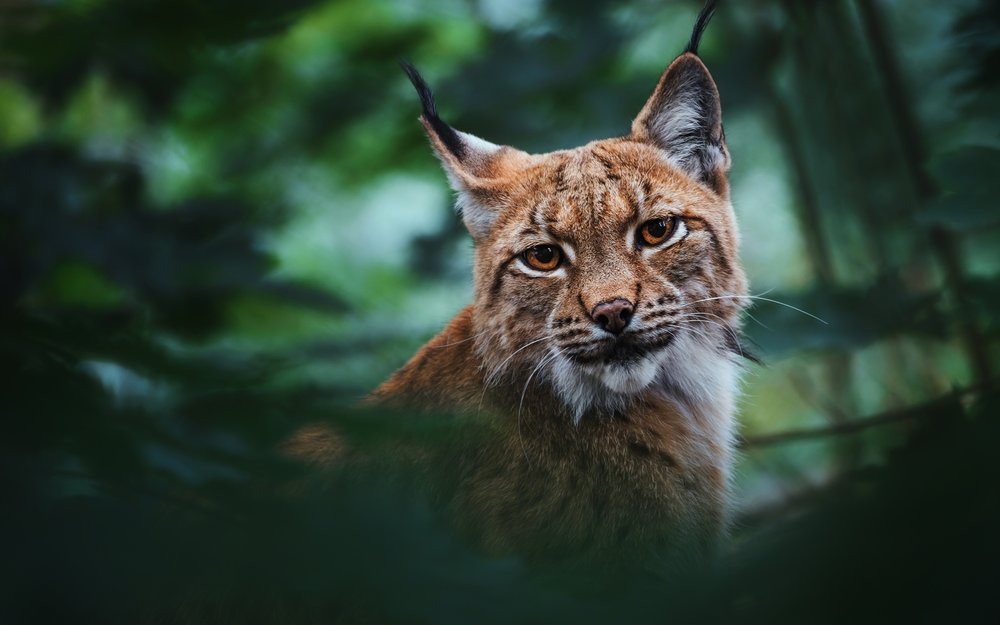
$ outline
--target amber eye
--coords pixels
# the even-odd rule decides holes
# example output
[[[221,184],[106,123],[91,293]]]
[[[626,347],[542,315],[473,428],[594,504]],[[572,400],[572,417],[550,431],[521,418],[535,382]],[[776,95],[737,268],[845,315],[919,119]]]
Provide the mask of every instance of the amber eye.
[[[664,242],[672,235],[676,228],[676,218],[672,217],[663,218],[650,220],[642,224],[639,229],[638,235],[638,244],[646,246],[654,246]]]
[[[540,271],[551,271],[556,269],[562,262],[562,253],[559,247],[552,245],[539,245],[530,248],[521,254],[522,261],[531,268]]]

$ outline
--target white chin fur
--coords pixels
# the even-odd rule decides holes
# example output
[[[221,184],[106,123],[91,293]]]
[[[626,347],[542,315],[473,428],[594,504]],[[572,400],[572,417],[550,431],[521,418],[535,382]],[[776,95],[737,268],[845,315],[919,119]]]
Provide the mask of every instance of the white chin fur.
[[[646,388],[656,377],[659,367],[659,361],[653,358],[647,357],[636,363],[630,363],[626,365],[619,365],[603,366],[599,378],[607,388],[616,393],[629,394],[637,393]]]
[[[737,369],[731,358],[712,344],[691,333],[681,333],[669,347],[636,363],[614,366],[582,367],[561,356],[555,356],[550,371],[550,377],[559,396],[569,409],[575,422],[579,422],[585,413],[592,408],[608,410],[625,409],[633,397],[653,385],[690,405],[701,405],[708,412],[717,413],[721,420],[719,426],[726,430],[721,436],[728,437],[729,417],[735,407],[735,392],[738,385]]]
[[[557,393],[569,408],[576,423],[592,407],[608,409],[624,409],[631,397],[646,389],[657,377],[664,354],[650,355],[637,363],[592,367],[582,367],[560,356],[555,358],[552,367],[552,377]]]

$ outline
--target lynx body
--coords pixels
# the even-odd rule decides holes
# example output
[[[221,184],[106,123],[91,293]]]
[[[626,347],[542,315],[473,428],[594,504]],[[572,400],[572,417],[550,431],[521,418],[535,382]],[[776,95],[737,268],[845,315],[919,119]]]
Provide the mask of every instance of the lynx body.
[[[474,301],[373,394],[371,401],[461,412],[488,422],[496,436],[464,454],[455,466],[458,487],[450,502],[465,527],[493,552],[532,551],[551,554],[628,553],[628,546],[661,548],[674,555],[703,553],[711,549],[726,526],[739,362],[739,317],[747,286],[738,258],[738,236],[728,188],[729,155],[724,142],[718,93],[713,79],[696,54],[698,39],[712,11],[704,10],[686,51],[669,65],[627,136],[594,142],[573,150],[534,155],[490,143],[451,128],[438,117],[429,89],[412,67],[406,67],[425,105],[421,120],[456,192],[463,219],[475,242]]]

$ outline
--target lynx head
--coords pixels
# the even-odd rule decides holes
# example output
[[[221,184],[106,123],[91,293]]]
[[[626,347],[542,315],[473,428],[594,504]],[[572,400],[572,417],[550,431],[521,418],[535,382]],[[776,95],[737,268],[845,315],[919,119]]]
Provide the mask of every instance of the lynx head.
[[[475,339],[489,385],[501,382],[548,384],[577,420],[591,408],[608,409],[623,406],[649,388],[684,395],[693,400],[715,391],[702,381],[731,360],[746,281],[737,257],[738,236],[729,198],[728,173],[730,161],[724,138],[718,89],[696,52],[699,37],[711,13],[703,10],[686,51],[669,65],[625,137],[596,141],[575,149],[535,155],[491,143],[455,129],[439,119],[429,87],[411,66],[403,64],[423,101],[422,123],[456,193],[464,222],[475,241]]]

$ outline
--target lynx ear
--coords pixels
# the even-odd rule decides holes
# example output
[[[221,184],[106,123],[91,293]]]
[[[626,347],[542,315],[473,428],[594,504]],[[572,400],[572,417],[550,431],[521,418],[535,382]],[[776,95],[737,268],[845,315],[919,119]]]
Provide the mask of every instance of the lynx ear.
[[[663,150],[669,161],[692,177],[723,194],[727,184],[726,178],[730,163],[721,122],[721,108],[717,88],[707,69],[697,56],[691,53],[685,53],[672,62],[661,78],[654,92],[632,124],[632,138],[652,144]]]
[[[401,65],[420,96],[422,107],[421,121],[442,164],[452,187],[458,194],[458,208],[462,215],[465,225],[476,241],[486,236],[495,221],[500,209],[496,204],[497,190],[502,177],[510,168],[511,163],[528,155],[511,148],[490,143],[473,135],[456,130],[443,121],[438,115],[432,92],[418,71],[406,61],[400,61]]]
[[[730,161],[726,147],[721,119],[721,106],[717,87],[708,70],[696,54],[701,35],[714,11],[714,2],[709,1],[701,12],[685,52],[673,61],[661,77],[653,93],[632,124],[632,139],[655,145],[664,151],[669,161],[692,177],[722,194],[727,192],[727,177]]]

